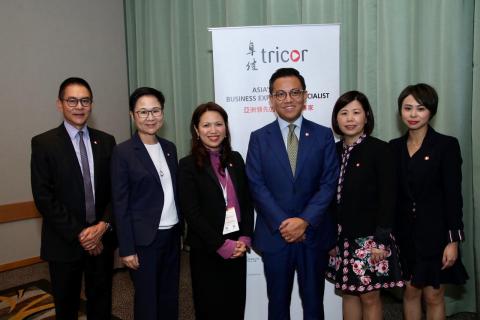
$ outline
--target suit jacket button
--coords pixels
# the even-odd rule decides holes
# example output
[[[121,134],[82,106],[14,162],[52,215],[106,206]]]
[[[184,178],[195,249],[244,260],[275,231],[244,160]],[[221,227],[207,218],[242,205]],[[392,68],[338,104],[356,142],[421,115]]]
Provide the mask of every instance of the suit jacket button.
[[[416,210],[416,208],[414,208],[413,207],[412,212],[415,212]]]

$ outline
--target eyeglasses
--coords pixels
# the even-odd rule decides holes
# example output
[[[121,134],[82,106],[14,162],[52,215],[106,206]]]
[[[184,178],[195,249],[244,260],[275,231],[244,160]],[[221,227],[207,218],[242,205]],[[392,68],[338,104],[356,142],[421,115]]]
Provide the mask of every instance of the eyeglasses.
[[[70,97],[66,99],[61,99],[66,102],[69,107],[73,108],[77,106],[80,101],[81,106],[84,107],[90,107],[93,101],[92,99],[87,97],[83,98],[80,98]]]
[[[288,93],[282,90],[276,92],[271,95],[278,101],[284,101],[287,97],[287,95],[290,95],[291,98],[295,100],[299,100],[303,98],[303,94],[305,93],[305,90],[295,89],[293,89],[288,92]]]
[[[138,115],[139,118],[144,119],[148,118],[149,114],[153,114],[151,115],[156,118],[160,118],[163,114],[163,109],[159,108],[154,108],[150,110],[142,109],[134,112]]]

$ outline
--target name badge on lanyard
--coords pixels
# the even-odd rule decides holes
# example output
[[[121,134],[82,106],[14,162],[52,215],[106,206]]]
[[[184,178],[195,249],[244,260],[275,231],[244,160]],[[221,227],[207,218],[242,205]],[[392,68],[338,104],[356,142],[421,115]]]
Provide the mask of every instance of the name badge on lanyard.
[[[229,177],[228,171],[226,170],[225,169],[226,179],[225,187],[220,183],[225,201],[226,207],[225,219],[223,231],[223,235],[238,231],[239,230],[239,226],[235,208],[233,207],[228,207],[228,201],[227,188]]]

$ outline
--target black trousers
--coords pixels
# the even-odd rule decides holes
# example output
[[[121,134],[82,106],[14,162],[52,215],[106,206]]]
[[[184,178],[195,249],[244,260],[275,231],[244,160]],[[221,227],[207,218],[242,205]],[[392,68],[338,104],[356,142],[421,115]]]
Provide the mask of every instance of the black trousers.
[[[130,271],[135,290],[134,301],[134,316],[136,320],[178,320],[180,253],[180,229],[178,225],[168,230],[158,230],[155,239],[149,246],[137,246],[136,249],[140,265],[138,269]]]
[[[212,253],[202,249],[196,248],[191,248],[190,253],[190,261],[194,304],[195,310],[196,320],[243,320],[246,300],[246,257],[231,259],[224,259],[216,253]]]
[[[56,314],[56,319],[61,320],[68,320],[77,319],[80,302],[80,297],[82,280],[82,276],[85,275],[85,293],[87,300],[86,306],[87,316],[88,320],[97,319],[111,319],[112,295],[113,252],[112,248],[105,247],[102,253],[98,256],[91,256],[86,252],[81,260],[70,262],[49,261],[49,269]]]

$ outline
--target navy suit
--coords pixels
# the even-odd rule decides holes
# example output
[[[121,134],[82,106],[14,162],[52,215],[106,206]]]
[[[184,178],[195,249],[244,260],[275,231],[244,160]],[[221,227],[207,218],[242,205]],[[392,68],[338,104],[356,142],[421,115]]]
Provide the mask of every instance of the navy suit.
[[[304,319],[323,319],[323,303],[324,269],[327,263],[327,251],[334,245],[335,239],[334,227],[327,210],[334,194],[338,177],[338,164],[333,136],[330,129],[303,118],[301,127],[295,176],[293,176],[278,121],[275,121],[251,134],[246,164],[246,169],[257,214],[253,246],[261,253],[264,263],[269,301],[269,319],[289,319],[290,299],[295,270],[297,271],[301,298],[303,303]],[[299,217],[310,223],[305,233],[306,239],[302,242],[290,244],[283,239],[279,231],[280,224],[285,220],[294,217]]]
[[[131,273],[135,288],[135,319],[158,319],[161,314],[164,319],[178,319],[179,250],[180,240],[180,228],[176,226],[167,230],[159,230],[159,224],[164,204],[164,195],[160,177],[150,156],[139,136],[136,132],[132,138],[118,145],[114,150],[112,157],[112,201],[116,222],[120,256],[124,257],[137,254],[140,266],[138,270],[133,270]],[[162,149],[170,171],[176,200],[176,175],[178,164],[176,148],[174,144],[167,140],[157,137]]]

